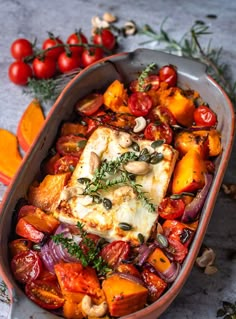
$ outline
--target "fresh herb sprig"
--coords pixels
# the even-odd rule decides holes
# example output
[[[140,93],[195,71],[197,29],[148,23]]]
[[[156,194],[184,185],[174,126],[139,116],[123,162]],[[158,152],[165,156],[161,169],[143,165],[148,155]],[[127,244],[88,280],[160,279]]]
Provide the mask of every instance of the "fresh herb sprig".
[[[157,64],[155,63],[150,63],[141,73],[138,78],[138,81],[139,91],[143,92],[147,90],[148,89],[145,85],[145,79],[147,78],[151,71],[155,70],[157,68]]]
[[[223,319],[236,319],[236,302],[234,303],[229,302],[227,301],[223,301],[222,304],[222,308],[218,309],[217,313],[217,317],[223,317]]]
[[[140,44],[144,45],[154,41],[159,45],[164,45],[163,51],[186,57],[190,57],[199,60],[204,63],[207,67],[207,73],[213,77],[219,85],[221,85],[229,96],[233,103],[236,105],[236,81],[232,83],[232,80],[229,75],[228,71],[228,67],[225,63],[221,62],[221,59],[223,51],[221,47],[219,48],[212,48],[210,39],[205,49],[201,44],[200,39],[204,36],[210,35],[211,33],[209,27],[202,21],[196,21],[190,29],[182,36],[180,40],[177,40],[168,33],[164,27],[167,19],[164,19],[160,26],[159,31],[156,31],[147,24],[142,27],[138,27],[138,33],[146,36],[151,39]]]
[[[80,261],[84,267],[89,266],[89,265],[96,269],[99,275],[103,276],[110,272],[111,270],[101,256],[99,256],[100,249],[99,248],[92,239],[87,236],[87,232],[84,229],[84,225],[78,221],[77,226],[80,230],[80,234],[83,243],[89,250],[85,253],[83,249],[71,238],[67,238],[62,235],[64,234],[57,234],[52,236],[52,240],[57,244],[61,244],[63,248],[67,250],[70,255],[75,257],[80,260]]]

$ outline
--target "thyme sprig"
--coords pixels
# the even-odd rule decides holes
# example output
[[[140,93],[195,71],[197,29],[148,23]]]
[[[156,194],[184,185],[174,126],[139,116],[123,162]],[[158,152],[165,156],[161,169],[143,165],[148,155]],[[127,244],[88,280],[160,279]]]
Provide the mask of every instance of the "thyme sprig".
[[[89,265],[96,269],[99,275],[103,276],[110,272],[111,270],[101,256],[99,256],[100,249],[92,239],[87,236],[87,232],[84,229],[84,225],[78,221],[77,226],[80,231],[80,235],[82,239],[83,244],[89,249],[86,253],[72,238],[63,237],[65,236],[62,234],[57,234],[52,236],[52,240],[57,244],[61,244],[63,248],[67,250],[70,255],[75,257],[80,260],[80,261],[84,267],[89,266]]]
[[[212,48],[210,39],[205,49],[202,47],[200,39],[204,36],[212,34],[208,26],[202,21],[196,21],[190,29],[190,30],[185,33],[180,40],[177,40],[168,33],[164,27],[164,25],[167,19],[164,19],[160,26],[159,31],[156,31],[147,24],[140,28],[138,28],[138,33],[146,36],[151,39],[140,44],[144,45],[154,41],[159,45],[164,45],[163,51],[176,54],[181,56],[193,58],[198,60],[204,63],[207,67],[207,73],[213,77],[218,84],[222,86],[234,104],[236,104],[236,81],[232,83],[232,79],[230,77],[228,73],[228,67],[225,63],[221,62],[221,57],[223,52],[223,48]]]

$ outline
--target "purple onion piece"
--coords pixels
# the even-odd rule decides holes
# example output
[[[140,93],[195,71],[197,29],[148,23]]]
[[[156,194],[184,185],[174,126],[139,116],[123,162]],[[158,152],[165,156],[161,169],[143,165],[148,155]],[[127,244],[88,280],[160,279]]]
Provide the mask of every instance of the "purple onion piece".
[[[195,198],[186,206],[183,214],[182,217],[181,221],[185,223],[191,222],[195,220],[198,216],[203,206],[209,190],[213,179],[213,175],[209,174],[205,174],[205,184],[201,191],[197,194]]]
[[[140,285],[145,286],[144,282],[142,281],[143,280],[133,275],[126,273],[118,272],[114,273],[116,274],[122,278],[125,279],[132,281]]]
[[[145,244],[144,244],[139,247],[139,256],[138,254],[136,263],[138,266],[142,266],[145,262],[146,260],[156,247],[156,244],[151,244],[153,245],[148,246]]]
[[[158,274],[164,281],[168,283],[172,283],[177,277],[180,271],[181,267],[179,263],[172,262],[169,268],[164,272],[158,272]]]
[[[49,271],[53,273],[55,273],[54,269],[54,265],[56,262],[54,258],[52,253],[50,251],[48,244],[45,244],[41,249],[40,255],[44,265],[47,269]]]

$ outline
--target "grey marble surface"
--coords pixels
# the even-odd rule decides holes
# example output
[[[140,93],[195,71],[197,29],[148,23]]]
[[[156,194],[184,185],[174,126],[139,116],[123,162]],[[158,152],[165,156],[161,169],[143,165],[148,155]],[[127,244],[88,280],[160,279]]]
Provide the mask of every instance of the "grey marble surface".
[[[0,0],[0,67],[0,127],[7,129],[15,133],[18,121],[31,98],[22,93],[22,88],[16,86],[8,81],[8,67],[12,60],[9,50],[11,44],[17,37],[25,37],[32,41],[35,37],[40,44],[50,31],[60,36],[64,40],[76,29],[82,28],[83,32],[89,37],[91,33],[91,18],[96,15],[101,17],[106,10],[118,16],[120,25],[131,19],[135,21],[141,26],[146,23],[158,30],[161,22],[168,17],[165,27],[172,36],[179,40],[196,20],[203,20],[209,25],[212,34],[201,40],[206,44],[211,37],[212,47],[223,48],[222,62],[229,64],[231,76],[236,80],[236,25],[235,21],[236,7],[236,1],[204,0],[193,1],[185,0],[122,0],[118,1],[92,0],[72,0],[68,1],[60,0]],[[208,246],[214,249],[216,253],[216,265],[219,271],[211,276],[204,275],[198,268],[194,267],[182,291],[169,308],[160,318],[165,319],[197,319],[216,318],[216,311],[221,305],[222,300],[236,302],[236,202],[220,192],[216,204],[213,214],[204,242]],[[130,51],[140,47],[140,43],[147,38],[136,36],[131,38],[121,40],[119,51]],[[236,172],[235,168],[236,154],[236,145],[233,151],[225,176],[224,181],[228,183],[236,183]],[[0,318],[7,318],[8,305],[0,302]],[[147,48],[160,48],[157,43],[146,44]],[[0,196],[2,196],[6,188],[0,183]],[[208,14],[215,15],[215,19],[206,18]]]

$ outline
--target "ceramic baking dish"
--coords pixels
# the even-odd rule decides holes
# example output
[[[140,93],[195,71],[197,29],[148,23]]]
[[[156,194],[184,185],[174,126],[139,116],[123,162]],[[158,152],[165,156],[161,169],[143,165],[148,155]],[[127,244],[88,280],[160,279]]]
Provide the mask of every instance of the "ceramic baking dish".
[[[75,104],[78,100],[93,90],[104,90],[113,80],[118,79],[125,83],[137,78],[138,73],[144,69],[147,65],[153,62],[160,66],[171,64],[177,66],[178,72],[178,86],[196,90],[218,115],[218,128],[222,135],[223,153],[216,159],[216,173],[199,221],[199,226],[187,257],[177,279],[168,291],[157,301],[146,308],[125,317],[131,319],[155,319],[164,312],[181,290],[192,268],[207,229],[214,207],[219,189],[229,160],[233,142],[234,130],[234,114],[232,104],[224,92],[211,77],[206,74],[204,65],[196,61],[148,49],[139,49],[130,53],[122,53],[106,58],[82,71],[66,86],[53,106],[37,139],[24,159],[21,167],[5,194],[1,207],[0,222],[0,275],[7,284],[11,296],[12,302],[9,318],[23,319],[28,318],[56,318],[56,316],[38,307],[27,298],[14,279],[9,266],[8,249],[8,240],[12,230],[12,219],[15,207],[19,199],[24,197],[30,184],[40,170],[40,164],[46,156],[55,139],[59,125],[63,121],[70,118]]]

